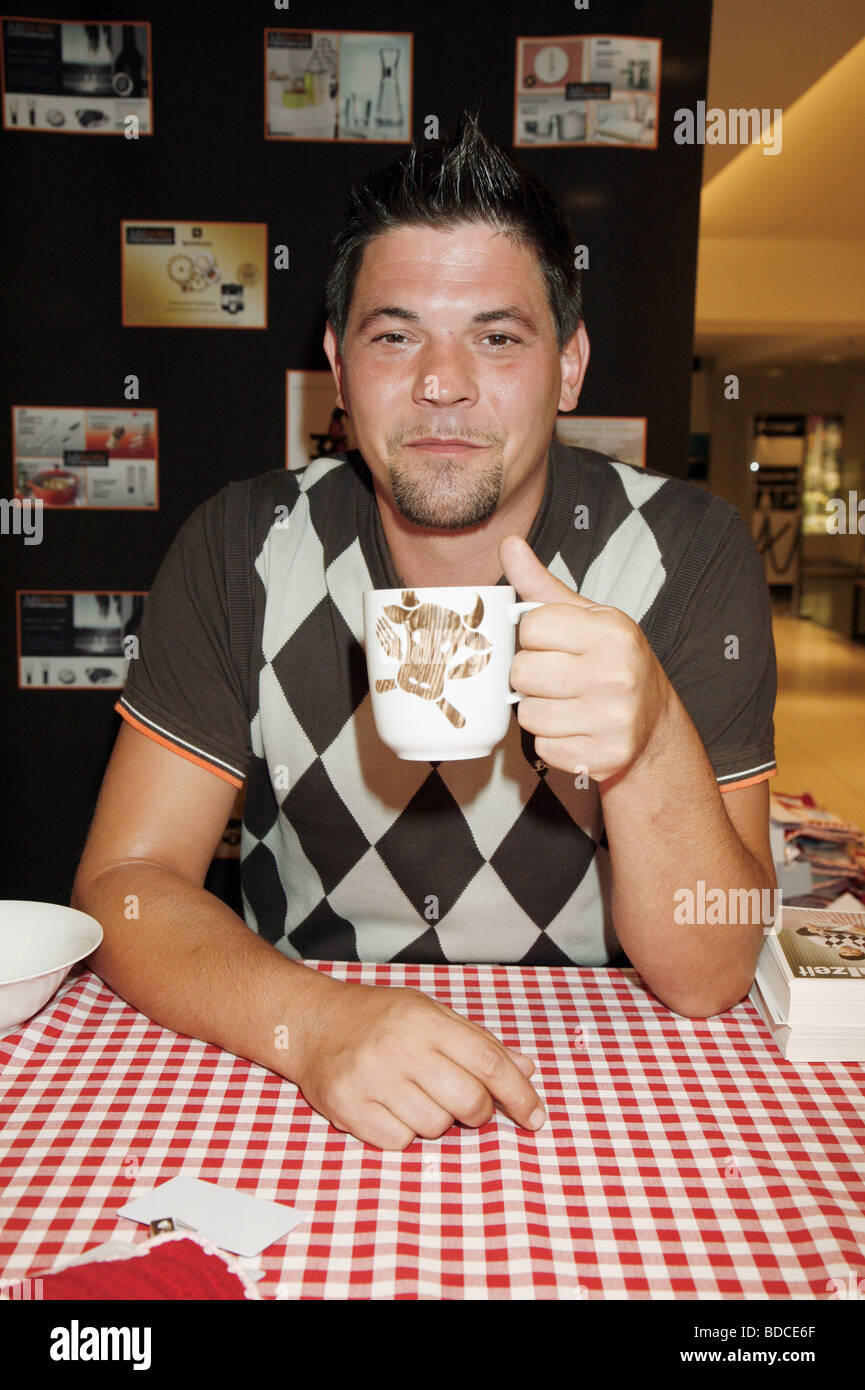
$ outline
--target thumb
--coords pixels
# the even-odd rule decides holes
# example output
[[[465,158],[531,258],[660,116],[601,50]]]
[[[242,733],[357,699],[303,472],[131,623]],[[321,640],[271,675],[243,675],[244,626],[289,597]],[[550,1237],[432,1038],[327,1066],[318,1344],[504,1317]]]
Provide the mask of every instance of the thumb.
[[[499,556],[505,578],[523,600],[551,603],[570,603],[585,607],[593,606],[576,591],[555,577],[539,560],[525,540],[516,535],[509,535],[500,542]]]

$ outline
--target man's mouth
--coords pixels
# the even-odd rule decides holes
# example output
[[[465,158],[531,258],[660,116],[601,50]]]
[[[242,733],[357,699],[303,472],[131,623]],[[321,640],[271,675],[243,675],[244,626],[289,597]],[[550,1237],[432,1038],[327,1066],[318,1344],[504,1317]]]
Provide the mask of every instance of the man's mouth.
[[[453,453],[483,447],[458,439],[444,439],[431,437],[409,442],[407,447],[422,448],[427,452],[440,453]]]

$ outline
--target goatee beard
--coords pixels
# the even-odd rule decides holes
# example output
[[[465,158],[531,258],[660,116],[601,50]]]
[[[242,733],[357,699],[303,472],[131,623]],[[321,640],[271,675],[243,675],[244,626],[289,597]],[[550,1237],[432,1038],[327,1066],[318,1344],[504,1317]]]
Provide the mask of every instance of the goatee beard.
[[[504,471],[500,455],[479,472],[461,459],[442,456],[428,463],[420,457],[411,468],[400,462],[389,464],[388,474],[393,501],[400,513],[410,522],[425,529],[462,530],[482,524],[495,513],[502,494]]]

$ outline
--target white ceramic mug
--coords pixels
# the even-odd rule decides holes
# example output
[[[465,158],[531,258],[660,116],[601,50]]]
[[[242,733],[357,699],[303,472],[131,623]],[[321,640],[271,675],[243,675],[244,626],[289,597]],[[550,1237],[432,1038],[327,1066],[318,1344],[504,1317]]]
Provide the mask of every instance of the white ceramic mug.
[[[365,649],[374,720],[379,736],[401,759],[435,761],[484,757],[505,737],[510,719],[510,706],[524,697],[510,688],[509,674],[516,647],[516,627],[524,611],[544,605],[537,602],[518,602],[512,586],[447,586],[364,591],[363,598]]]

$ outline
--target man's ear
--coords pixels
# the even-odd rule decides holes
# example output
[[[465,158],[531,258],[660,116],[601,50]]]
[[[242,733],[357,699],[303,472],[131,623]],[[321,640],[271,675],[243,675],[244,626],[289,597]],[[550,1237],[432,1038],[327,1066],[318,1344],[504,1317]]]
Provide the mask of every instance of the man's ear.
[[[333,374],[337,390],[337,404],[340,409],[347,410],[342,393],[342,384],[343,362],[339,352],[336,332],[331,322],[328,320],[325,331],[323,342],[323,346]]]
[[[590,355],[590,345],[584,322],[581,318],[576,330],[560,354],[560,360],[562,376],[562,388],[558,408],[560,412],[566,413],[575,409],[578,402]]]

